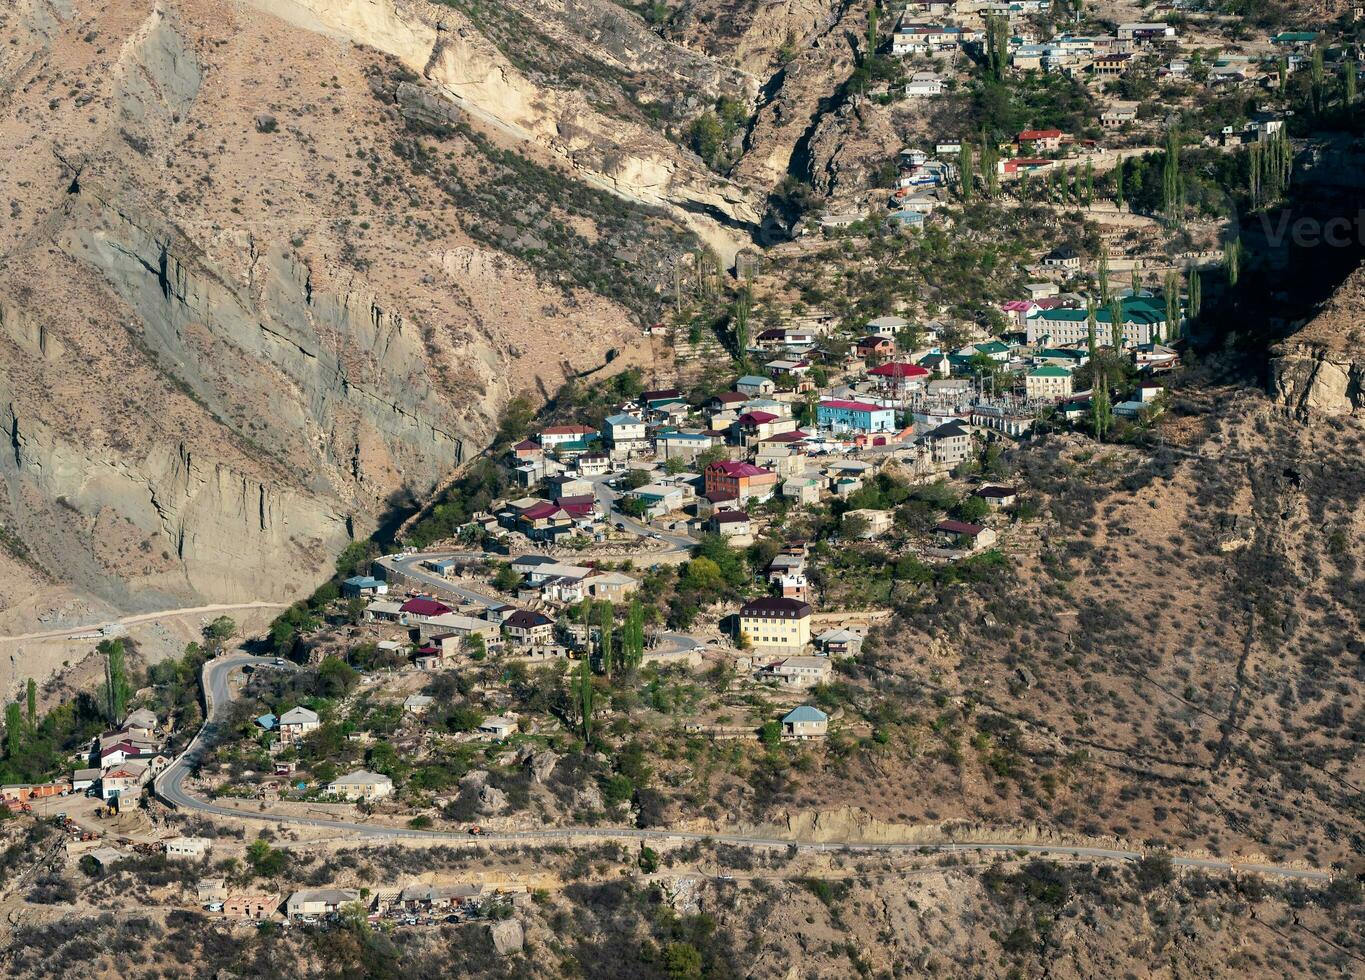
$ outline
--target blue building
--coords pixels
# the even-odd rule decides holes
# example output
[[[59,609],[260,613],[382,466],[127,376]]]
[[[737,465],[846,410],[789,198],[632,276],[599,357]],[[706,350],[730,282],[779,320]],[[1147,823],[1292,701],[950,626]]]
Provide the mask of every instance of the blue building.
[[[817,409],[817,421],[823,427],[835,429],[849,429],[867,433],[896,431],[895,410],[868,403],[838,400],[822,400]]]

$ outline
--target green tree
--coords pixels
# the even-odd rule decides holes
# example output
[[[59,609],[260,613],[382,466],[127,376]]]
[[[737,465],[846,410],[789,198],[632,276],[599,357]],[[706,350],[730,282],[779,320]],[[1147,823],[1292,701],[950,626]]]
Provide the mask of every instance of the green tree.
[[[326,697],[335,698],[344,696],[354,689],[360,679],[357,672],[339,657],[329,656],[322,660],[317,669],[317,676]]]
[[[1116,207],[1121,211],[1125,204],[1125,178],[1126,162],[1121,159],[1118,163],[1114,170],[1115,190],[1114,198]]]
[[[969,494],[960,501],[954,508],[955,515],[959,520],[972,523],[978,522],[989,514],[990,506],[985,499],[974,494]]]
[[[1180,139],[1178,131],[1174,128],[1167,130],[1163,170],[1162,199],[1164,212],[1170,225],[1175,226],[1183,216],[1184,208],[1184,193],[1180,159]]]
[[[1124,309],[1122,301],[1118,296],[1112,296],[1110,300],[1108,309],[1111,325],[1111,344],[1116,354],[1122,352],[1124,348],[1123,340],[1124,314]]]
[[[700,980],[703,976],[703,959],[699,950],[688,942],[671,942],[664,949],[664,967],[671,980]]]
[[[1088,356],[1091,363],[1096,360],[1098,351],[1097,342],[1097,309],[1094,299],[1090,298],[1087,302],[1087,330]]]
[[[739,292],[734,305],[732,315],[732,324],[737,357],[742,359],[746,357],[750,341],[750,316],[752,301],[751,292],[747,284]]]
[[[1229,288],[1237,287],[1240,277],[1243,252],[1243,248],[1240,238],[1234,238],[1225,244],[1223,260],[1223,266]]]
[[[781,726],[779,722],[774,720],[768,720],[761,725],[759,732],[760,739],[764,745],[770,748],[778,747],[781,741]]]
[[[1102,441],[1112,425],[1112,414],[1107,381],[1102,367],[1097,365],[1094,374],[1094,384],[1091,401],[1092,417],[1092,423],[1097,440]]]
[[[22,708],[18,702],[7,704],[5,708],[5,751],[7,760],[16,760],[22,758],[26,753],[26,733],[23,717]]]
[[[1188,273],[1187,294],[1187,321],[1192,322],[1200,317],[1202,310],[1202,289],[1201,276],[1197,267],[1191,266]]]
[[[203,632],[206,647],[209,651],[211,656],[216,656],[221,653],[227,642],[237,633],[237,625],[230,617],[220,616],[204,627]]]
[[[591,745],[594,690],[588,657],[584,657],[580,664],[576,685],[576,701],[580,716],[582,736],[586,745]]]
[[[37,694],[36,683],[34,679],[30,677],[26,683],[26,693],[27,725],[30,730],[35,729],[37,724]]]
[[[869,6],[867,34],[867,57],[871,58],[876,54],[879,44],[878,17],[878,7],[877,0],[872,0]]]
[[[252,842],[246,850],[246,861],[253,874],[258,877],[273,878],[283,873],[288,863],[288,856],[285,851],[272,848],[267,841],[259,839]]]
[[[960,194],[964,202],[972,199],[974,187],[973,152],[970,143],[962,143],[959,163],[960,185]]]
[[[998,160],[998,147],[995,139],[983,131],[980,164],[980,168],[986,196],[992,198],[997,195],[999,187]]]
[[[1175,272],[1169,272],[1165,278],[1164,293],[1166,313],[1165,341],[1175,340],[1179,336],[1181,315],[1180,300],[1180,278]]]
[[[615,614],[613,602],[605,601],[598,605],[598,617],[600,636],[600,660],[604,674],[609,678],[612,676],[614,661],[614,626]]]
[[[1324,109],[1325,95],[1325,76],[1323,47],[1319,46],[1314,49],[1311,59],[1310,80],[1310,93],[1312,110],[1314,115],[1321,115]]]
[[[128,699],[131,695],[132,691],[127,669],[124,642],[120,639],[102,641],[97,647],[97,652],[103,655],[105,672],[104,691],[104,705],[110,725],[118,725],[124,716]]]
[[[627,611],[622,633],[622,654],[623,666],[629,669],[637,669],[642,662],[644,647],[644,607],[638,599],[632,599]]]
[[[516,590],[521,582],[521,577],[512,567],[510,563],[500,563],[491,582],[497,590],[504,592],[511,592]]]

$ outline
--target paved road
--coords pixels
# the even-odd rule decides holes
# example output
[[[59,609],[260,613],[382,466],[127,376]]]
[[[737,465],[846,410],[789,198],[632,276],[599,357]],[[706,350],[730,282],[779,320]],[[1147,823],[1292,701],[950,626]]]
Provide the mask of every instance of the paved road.
[[[75,637],[118,626],[128,626],[159,619],[187,615],[215,614],[248,609],[287,609],[286,603],[258,601],[246,603],[211,605],[181,608],[133,615],[101,623],[8,636],[0,636],[0,642]]]
[[[626,828],[573,827],[486,834],[476,838],[464,834],[388,827],[352,821],[297,816],[266,810],[240,810],[200,799],[183,788],[184,779],[230,708],[229,674],[247,664],[270,664],[270,659],[231,654],[205,664],[203,676],[207,703],[207,719],[204,728],[179,759],[156,779],[155,790],[164,801],[180,810],[322,830],[333,830],[365,840],[423,839],[435,842],[540,844],[592,839],[666,844],[709,841],[743,847],[781,849],[792,847],[809,852],[966,854],[986,852],[1061,856],[1100,861],[1137,861],[1147,852],[1109,848],[1002,841],[961,841],[923,844],[889,843],[799,842],[785,838],[737,834],[709,834]],[[1306,881],[1329,881],[1333,875],[1326,871],[1201,858],[1173,856],[1172,863],[1177,867],[1223,872],[1245,872]]]
[[[232,699],[229,676],[247,665],[274,666],[274,658],[258,657],[241,654],[230,654],[205,662],[200,678],[206,700],[206,721],[200,731],[177,759],[154,780],[153,788],[157,795],[175,808],[222,814],[235,811],[208,803],[190,794],[183,785],[185,779],[197,765],[207,747],[216,736],[230,709]],[[281,669],[296,669],[292,663]]]
[[[480,552],[441,552],[385,556],[377,560],[378,564],[387,570],[395,570],[429,588],[452,594],[470,603],[488,607],[505,604],[506,600],[487,595],[459,586],[440,576],[421,567],[422,562],[450,558],[466,560],[479,560],[504,557]]]
[[[689,553],[698,542],[688,535],[669,531],[635,519],[615,508],[621,495],[606,484],[614,475],[602,475],[589,478],[594,494],[609,522],[622,524],[625,529],[643,537],[655,535],[670,547],[664,552],[655,552],[641,557],[642,562],[651,558],[671,557],[681,553]]]

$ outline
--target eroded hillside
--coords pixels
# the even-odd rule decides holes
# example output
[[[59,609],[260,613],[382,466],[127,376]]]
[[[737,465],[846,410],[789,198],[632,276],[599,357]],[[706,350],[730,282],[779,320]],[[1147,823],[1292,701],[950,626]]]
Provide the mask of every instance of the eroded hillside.
[[[669,206],[644,207],[569,176],[573,168],[525,153],[521,142],[475,125],[415,73],[383,54],[224,0],[80,4],[26,0],[0,18],[13,43],[0,52],[0,138],[10,150],[0,181],[8,219],[0,229],[0,394],[7,440],[0,507],[19,582],[6,590],[29,616],[38,584],[62,581],[122,608],[162,608],[187,601],[290,597],[310,589],[346,541],[373,530],[399,494],[421,497],[488,441],[502,406],[514,391],[551,392],[567,375],[630,362],[672,258],[696,245]]]

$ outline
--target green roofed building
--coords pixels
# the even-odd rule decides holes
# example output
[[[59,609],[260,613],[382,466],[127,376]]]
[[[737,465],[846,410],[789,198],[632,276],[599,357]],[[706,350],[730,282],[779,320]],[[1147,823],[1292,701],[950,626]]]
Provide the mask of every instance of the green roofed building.
[[[1084,309],[1059,309],[1041,310],[1027,320],[1028,341],[1031,345],[1043,342],[1055,345],[1087,342],[1088,336],[1088,312]],[[1164,300],[1148,297],[1127,297],[1122,300],[1123,314],[1123,342],[1125,347],[1149,344],[1165,338],[1167,330]],[[1111,317],[1108,307],[1102,307],[1096,311],[1096,340],[1099,345],[1110,345],[1112,341]]]
[[[1282,32],[1271,38],[1271,43],[1280,46],[1292,46],[1309,45],[1314,44],[1318,36],[1316,32],[1307,31],[1299,32]]]

